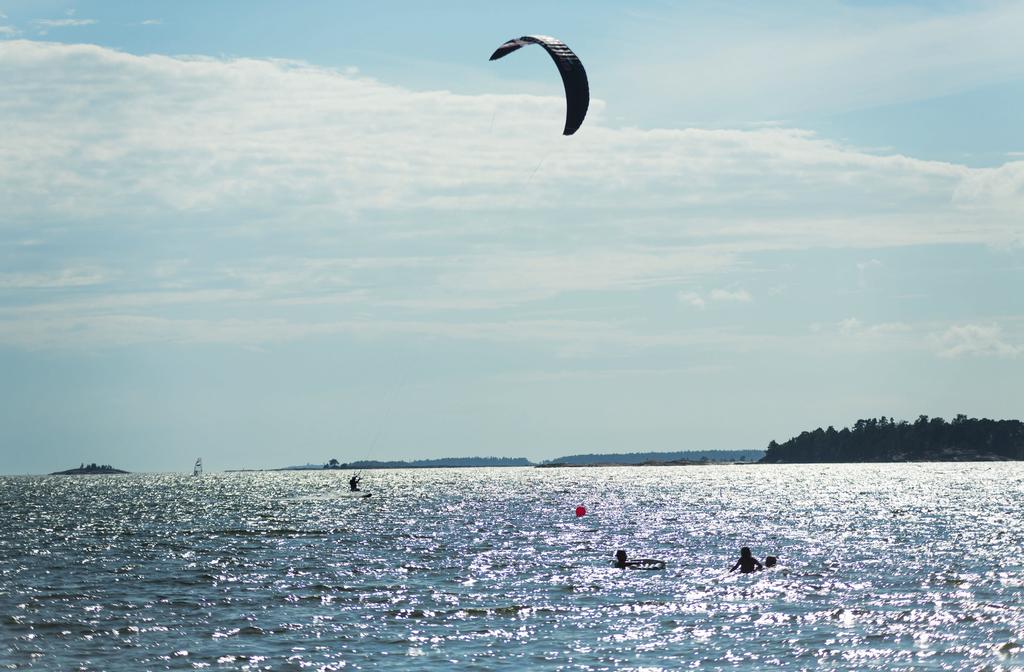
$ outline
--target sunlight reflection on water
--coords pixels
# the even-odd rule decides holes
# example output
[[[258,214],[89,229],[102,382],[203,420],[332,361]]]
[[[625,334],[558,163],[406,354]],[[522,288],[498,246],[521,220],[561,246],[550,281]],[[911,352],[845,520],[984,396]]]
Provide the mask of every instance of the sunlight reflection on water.
[[[318,472],[80,477],[17,477],[0,479],[4,520],[0,542],[0,664],[9,668],[193,669],[207,665],[232,669],[448,668],[454,660],[487,669],[676,669],[687,666],[742,668],[1013,669],[1024,664],[1023,466],[1015,464],[958,464],[712,466],[640,468],[394,470],[366,472],[364,484],[376,494],[365,500],[340,497],[347,474]],[[727,575],[741,545],[780,557],[780,568],[747,576]],[[608,563],[616,548],[669,561],[665,571],[622,571]],[[573,509],[582,502],[589,514],[577,520]]]

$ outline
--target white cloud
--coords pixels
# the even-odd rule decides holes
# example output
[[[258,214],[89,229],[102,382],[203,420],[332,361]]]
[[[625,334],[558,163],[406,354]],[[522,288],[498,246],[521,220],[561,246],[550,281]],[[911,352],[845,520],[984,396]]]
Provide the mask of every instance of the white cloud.
[[[396,335],[536,346],[551,349],[561,357],[591,356],[597,354],[634,352],[650,348],[732,344],[744,347],[765,347],[766,338],[712,329],[692,330],[685,333],[652,333],[634,325],[608,321],[562,319],[443,322],[431,320],[377,320],[373,319],[306,321],[271,318],[237,319],[172,318],[112,311],[103,313],[80,315],[56,311],[25,320],[20,313],[7,320],[0,314],[0,344],[30,349],[105,349],[140,344],[217,344],[256,346],[307,339],[343,336],[358,339],[370,339]]]
[[[705,308],[706,303],[699,293],[690,291],[685,292],[680,292],[677,296],[680,302],[701,309]]]
[[[19,289],[48,289],[91,286],[105,283],[109,278],[109,274],[101,268],[67,268],[55,273],[0,273],[0,290]]]
[[[1013,161],[996,168],[973,170],[958,186],[954,193],[954,201],[962,207],[978,211],[1006,210],[1015,209],[1019,212],[1024,208],[1024,161]]]
[[[816,343],[815,347],[836,350],[855,350],[876,352],[887,351],[913,351],[932,354],[944,358],[995,356],[1013,358],[1024,354],[1024,342],[1015,345],[1013,337],[1006,334],[1002,325],[993,323],[983,324],[936,322],[909,323],[905,322],[866,323],[856,318],[848,318],[831,324],[814,323],[810,327]]]
[[[949,327],[941,334],[933,336],[933,341],[939,356],[951,358],[966,356],[983,356],[1016,357],[1024,354],[1024,344],[1016,345],[1006,341],[1002,328],[996,324],[960,324]]]
[[[148,19],[141,21],[141,25],[159,25],[164,22],[160,19]]]
[[[711,299],[715,301],[734,302],[751,302],[752,300],[750,293],[742,289],[731,290],[725,289],[713,289],[710,295]]]
[[[708,302],[747,303],[751,302],[753,298],[749,292],[743,289],[726,289],[718,288],[712,290],[705,295],[692,291],[680,292],[677,296],[679,301],[688,305],[701,309],[705,308]]]
[[[814,323],[810,325],[811,341],[807,343],[797,343],[799,348],[812,348],[816,351],[849,352],[923,351],[927,348],[924,333],[925,326],[901,322],[893,322],[869,324],[852,317],[832,323]]]
[[[98,23],[93,19],[76,19],[68,18],[66,19],[41,19],[33,20],[32,23],[46,28],[67,27],[73,27],[91,25]]]
[[[885,350],[913,350],[933,353],[944,358],[960,358],[964,356],[1000,356],[1004,358],[1016,358],[1024,353],[1024,342],[1014,343],[1015,338],[1007,334],[1002,326],[997,324],[956,324],[929,322],[915,323],[893,322],[889,323],[867,324],[855,318],[849,318],[833,324],[813,324],[810,331],[817,336],[819,344],[835,349],[842,348],[878,351]]]
[[[836,326],[840,334],[859,337],[873,337],[907,333],[912,329],[910,325],[900,322],[888,323],[866,324],[856,318],[847,318],[838,322]]]
[[[20,31],[13,27],[12,26],[0,25],[0,36],[10,36],[12,37],[20,34]]]

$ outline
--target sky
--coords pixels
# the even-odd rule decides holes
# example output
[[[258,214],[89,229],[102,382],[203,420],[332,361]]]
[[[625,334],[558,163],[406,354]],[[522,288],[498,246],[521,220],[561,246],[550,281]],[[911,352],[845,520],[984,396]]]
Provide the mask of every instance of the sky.
[[[187,471],[200,455],[208,470],[275,467],[311,462],[496,455],[545,460],[572,453],[756,449],[820,426],[845,427],[866,416],[1021,418],[1024,390],[1024,57],[1024,3],[999,1],[585,2],[85,2],[0,0],[0,474],[43,473],[97,461],[133,471]],[[591,109],[579,133],[562,137],[564,101],[556,68],[539,47],[488,62],[498,44],[524,34],[553,34],[571,46],[588,69]]]

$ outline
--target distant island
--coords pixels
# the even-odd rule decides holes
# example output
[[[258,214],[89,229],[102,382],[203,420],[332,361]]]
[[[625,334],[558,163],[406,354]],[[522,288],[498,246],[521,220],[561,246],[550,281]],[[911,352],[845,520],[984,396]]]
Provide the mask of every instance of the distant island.
[[[82,463],[80,467],[63,471],[53,472],[49,475],[85,475],[108,474],[128,474],[129,472],[115,468],[109,465],[98,465],[95,463],[88,464]]]
[[[363,460],[344,463],[340,462],[336,459],[332,459],[322,466],[308,465],[285,468],[281,470],[338,469],[344,470],[361,469],[435,468],[472,467],[511,467],[532,466],[531,462],[525,458],[481,457],[466,457],[464,458],[448,458],[402,461],[387,461]]]
[[[1017,420],[972,419],[960,413],[950,423],[939,417],[920,416],[913,423],[886,418],[858,420],[853,427],[837,431],[832,426],[804,432],[780,444],[773,440],[769,444],[760,463],[832,463],[928,461],[969,461],[1024,460],[1024,423]]]
[[[763,450],[711,450],[706,451],[654,452],[606,454],[589,454],[571,455],[535,463],[526,458],[494,457],[461,457],[400,461],[363,460],[347,462],[332,459],[323,464],[312,463],[280,468],[279,471],[429,468],[488,467],[545,467],[618,465],[622,466],[699,464],[729,462],[753,462],[765,455]]]
[[[760,460],[766,453],[761,450],[708,450],[703,451],[649,452],[601,454],[580,454],[566,456],[542,462],[539,467],[578,466],[664,466],[733,462],[744,462]]]

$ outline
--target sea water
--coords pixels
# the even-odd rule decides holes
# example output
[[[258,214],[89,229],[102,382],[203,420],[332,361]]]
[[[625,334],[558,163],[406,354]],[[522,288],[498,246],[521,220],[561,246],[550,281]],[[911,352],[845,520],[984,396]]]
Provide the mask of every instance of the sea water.
[[[323,472],[1,478],[0,491],[0,669],[249,669],[253,670],[448,669],[457,664],[478,670],[743,669],[1020,669],[1024,664],[1024,465],[1010,463],[967,464],[777,465],[611,468],[394,470],[363,473],[369,499],[339,498],[349,473]],[[742,546],[781,559],[778,568],[748,575],[728,573]],[[666,559],[664,571],[621,570],[610,565],[613,552],[621,547],[632,556]]]

